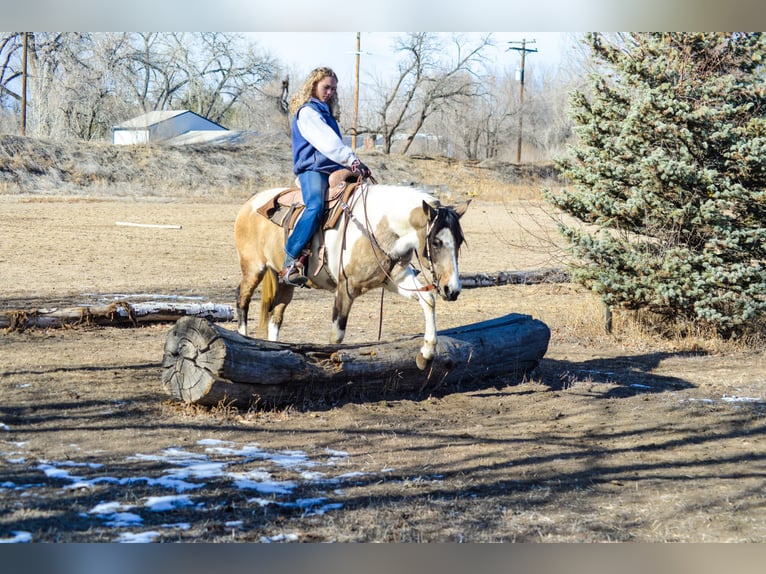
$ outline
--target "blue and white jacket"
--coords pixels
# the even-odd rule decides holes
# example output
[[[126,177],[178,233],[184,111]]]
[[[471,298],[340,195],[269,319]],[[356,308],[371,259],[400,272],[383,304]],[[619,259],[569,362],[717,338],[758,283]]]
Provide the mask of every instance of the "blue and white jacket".
[[[340,129],[327,104],[317,99],[313,98],[298,109],[292,128],[292,138],[294,173],[297,175],[306,171],[317,171],[325,173],[330,173],[344,167],[349,167],[357,159],[351,148],[342,142]]]

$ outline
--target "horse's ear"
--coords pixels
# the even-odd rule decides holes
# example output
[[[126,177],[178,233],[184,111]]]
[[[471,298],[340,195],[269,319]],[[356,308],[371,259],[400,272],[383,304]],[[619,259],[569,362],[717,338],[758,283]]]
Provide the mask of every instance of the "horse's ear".
[[[437,214],[437,210],[424,200],[423,203],[423,210],[427,217],[429,221],[433,220],[436,216]]]
[[[456,214],[457,214],[459,218],[463,216],[467,210],[469,204],[470,204],[471,200],[470,199],[468,200],[455,206],[454,210]]]

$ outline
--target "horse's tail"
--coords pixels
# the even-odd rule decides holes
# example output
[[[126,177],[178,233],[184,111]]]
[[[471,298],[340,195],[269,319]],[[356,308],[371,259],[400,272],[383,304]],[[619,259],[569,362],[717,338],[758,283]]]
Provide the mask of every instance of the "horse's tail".
[[[272,310],[277,288],[277,273],[271,269],[267,268],[261,283],[261,305],[259,317],[259,324],[258,329],[259,335],[263,338],[267,338],[268,332],[268,326]]]

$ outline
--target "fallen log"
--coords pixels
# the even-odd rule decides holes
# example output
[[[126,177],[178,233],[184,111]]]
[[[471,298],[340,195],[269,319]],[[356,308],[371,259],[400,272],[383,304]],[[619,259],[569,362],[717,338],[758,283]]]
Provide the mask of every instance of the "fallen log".
[[[120,301],[105,305],[80,306],[68,308],[0,310],[0,328],[4,328],[8,331],[22,331],[30,327],[47,328],[81,325],[138,326],[139,324],[175,321],[184,316],[192,316],[217,321],[231,321],[235,314],[231,306],[211,303],[196,303],[190,304],[159,302],[131,303]]]
[[[426,371],[421,371],[416,367],[415,357],[422,343],[422,335],[388,342],[347,345],[288,344],[249,338],[204,320],[190,317],[180,319],[169,332],[164,348],[162,386],[174,398],[189,403],[211,406],[223,403],[243,408],[250,406],[277,406],[315,401],[332,402],[340,398],[383,398],[394,395],[431,393],[439,389],[495,384],[499,381],[516,382],[536,367],[547,350],[550,334],[546,324],[527,315],[511,314],[495,319],[439,332],[435,359]]]
[[[548,269],[521,271],[503,271],[493,274],[485,273],[465,274],[461,274],[461,283],[463,288],[471,288],[490,287],[514,284],[529,285],[547,283],[566,283],[571,282],[571,273],[563,269],[555,268]]]

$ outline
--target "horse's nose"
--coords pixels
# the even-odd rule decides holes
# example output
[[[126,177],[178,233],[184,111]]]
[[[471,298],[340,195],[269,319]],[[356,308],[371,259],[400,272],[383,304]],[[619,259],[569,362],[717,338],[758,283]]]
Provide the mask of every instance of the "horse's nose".
[[[451,289],[449,285],[445,285],[443,291],[444,299],[448,301],[453,301],[457,300],[457,299],[460,294],[461,290],[459,289]]]

